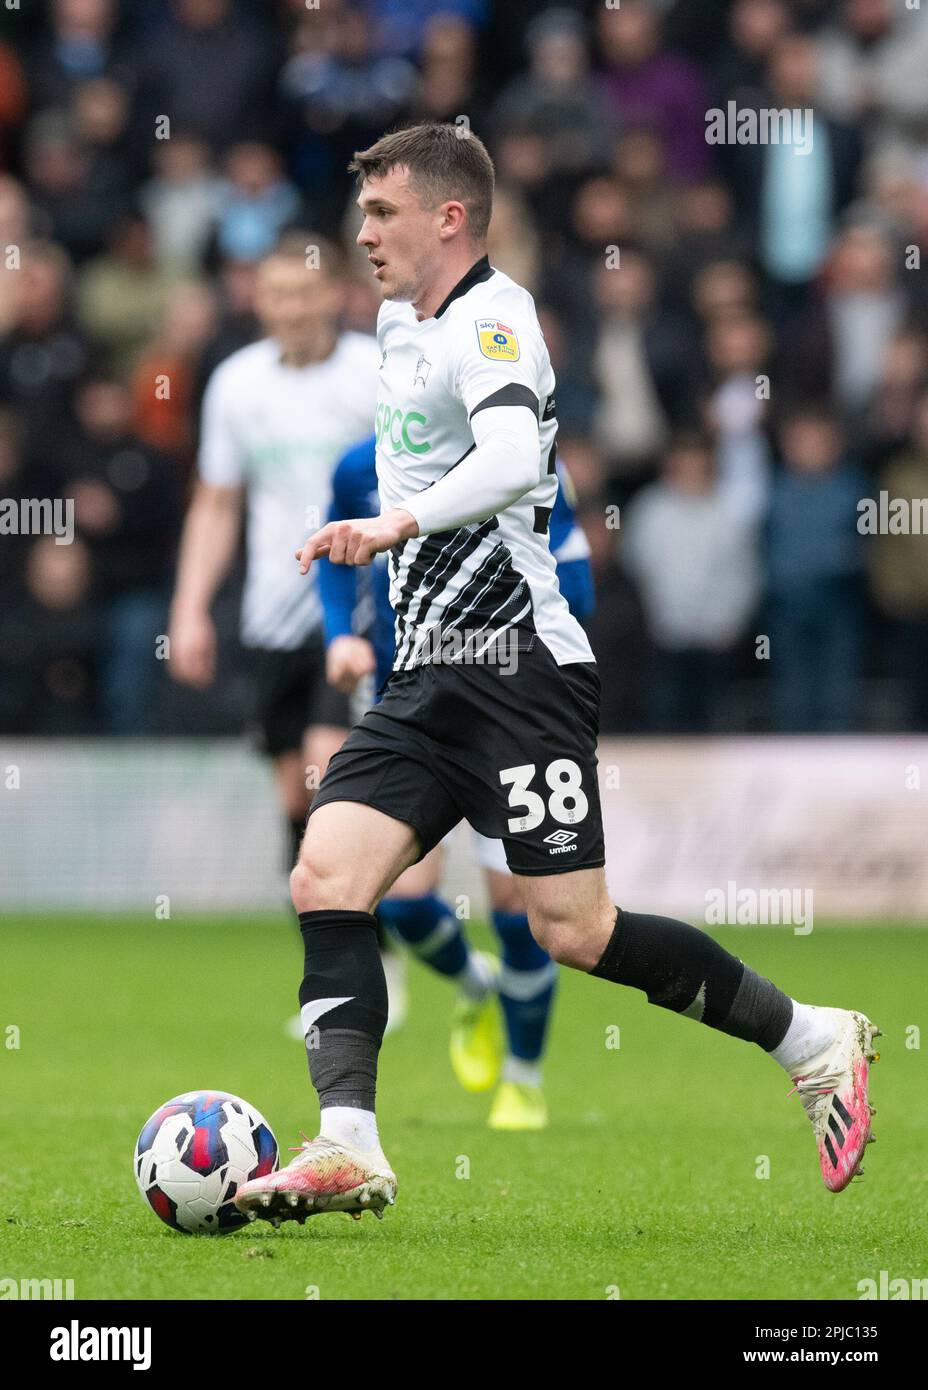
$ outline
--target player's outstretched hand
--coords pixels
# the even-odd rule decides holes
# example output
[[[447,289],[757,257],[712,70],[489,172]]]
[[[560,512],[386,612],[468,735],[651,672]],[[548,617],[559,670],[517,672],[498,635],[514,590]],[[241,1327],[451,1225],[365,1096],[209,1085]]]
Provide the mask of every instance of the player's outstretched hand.
[[[326,678],[329,684],[345,694],[352,694],[363,677],[374,672],[376,667],[374,648],[368,640],[359,636],[347,634],[334,638],[326,650]]]
[[[418,534],[418,525],[410,513],[400,508],[394,508],[380,516],[331,522],[319,529],[296,554],[301,574],[306,574],[312,561],[326,555],[332,563],[355,565],[370,564],[375,554],[391,549],[395,544]]]

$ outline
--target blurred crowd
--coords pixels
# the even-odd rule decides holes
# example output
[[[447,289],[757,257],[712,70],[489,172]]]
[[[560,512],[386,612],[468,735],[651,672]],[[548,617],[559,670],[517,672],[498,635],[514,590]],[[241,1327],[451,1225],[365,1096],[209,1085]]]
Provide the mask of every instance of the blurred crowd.
[[[557,377],[560,442],[592,549],[599,605],[588,627],[604,677],[604,732],[928,730],[928,541],[916,525],[862,534],[860,499],[928,497],[928,44],[928,10],[889,0],[597,0],[48,0],[47,5],[0,9],[0,497],[73,499],[74,543],[20,534],[0,512],[0,733],[229,733],[247,723],[249,692],[235,645],[236,583],[218,604],[225,647],[221,676],[207,696],[173,687],[158,659],[180,526],[195,464],[200,399],[212,368],[259,333],[251,305],[255,265],[288,227],[308,227],[352,246],[357,218],[345,165],[353,153],[399,122],[466,118],[488,144],[499,172],[490,259],[534,293]],[[811,146],[707,141],[707,112],[812,111]],[[348,326],[372,332],[379,300],[362,258],[348,301]]]

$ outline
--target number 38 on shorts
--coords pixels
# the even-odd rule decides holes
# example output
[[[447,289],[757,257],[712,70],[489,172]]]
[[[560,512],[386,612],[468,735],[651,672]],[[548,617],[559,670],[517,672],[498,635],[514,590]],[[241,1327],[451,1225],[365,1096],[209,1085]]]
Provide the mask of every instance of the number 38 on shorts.
[[[508,806],[518,813],[508,820],[508,830],[511,835],[532,830],[541,825],[547,814],[560,825],[574,825],[583,821],[589,810],[588,800],[582,788],[582,774],[579,765],[571,759],[561,758],[552,761],[540,773],[548,789],[547,799],[531,786],[537,782],[537,764],[524,764],[499,771],[500,783],[509,787]]]

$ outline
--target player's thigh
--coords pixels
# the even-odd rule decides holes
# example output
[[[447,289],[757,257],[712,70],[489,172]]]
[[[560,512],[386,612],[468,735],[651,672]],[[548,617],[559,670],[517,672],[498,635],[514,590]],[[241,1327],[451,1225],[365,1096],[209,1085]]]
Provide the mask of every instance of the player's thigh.
[[[412,899],[427,896],[433,893],[438,887],[442,876],[444,856],[442,847],[438,844],[418,862],[412,865],[401,874],[390,890],[388,896],[392,898]]]
[[[603,867],[596,867],[548,875],[515,875],[519,883],[533,936],[556,961],[588,972],[599,962],[614,930],[616,909],[609,892]]]
[[[433,748],[414,724],[415,711],[421,699],[418,680],[411,693],[400,681],[396,693],[389,690],[381,704],[368,711],[330,761],[328,769],[313,799],[310,817],[311,821],[329,804],[356,803],[381,813],[386,819],[400,822],[411,832],[408,838],[416,844],[416,853],[402,861],[385,887],[390,887],[400,872],[429,853],[458,822],[462,816],[452,795],[435,774]],[[374,856],[381,850],[372,833],[360,836],[356,853],[363,857],[369,849]]]
[[[297,863],[291,876],[291,890],[294,906],[298,912],[332,909],[371,912],[403,871],[418,859],[421,849],[417,835],[413,827],[365,803],[346,801],[329,801],[315,809],[309,820]]]

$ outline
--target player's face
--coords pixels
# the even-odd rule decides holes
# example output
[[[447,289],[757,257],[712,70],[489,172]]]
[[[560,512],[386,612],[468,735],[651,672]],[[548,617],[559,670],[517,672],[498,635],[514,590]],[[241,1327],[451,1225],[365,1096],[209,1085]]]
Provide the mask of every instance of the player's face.
[[[365,249],[384,298],[390,300],[415,301],[432,274],[445,243],[440,233],[445,221],[445,205],[426,209],[410,184],[409,172],[404,168],[397,168],[382,176],[365,180],[358,201],[364,219],[356,243]]]
[[[255,307],[267,335],[275,339],[287,353],[298,353],[314,346],[320,334],[333,330],[341,302],[341,289],[338,281],[321,268],[309,268],[297,257],[279,257],[268,258],[259,268],[255,294]]]

